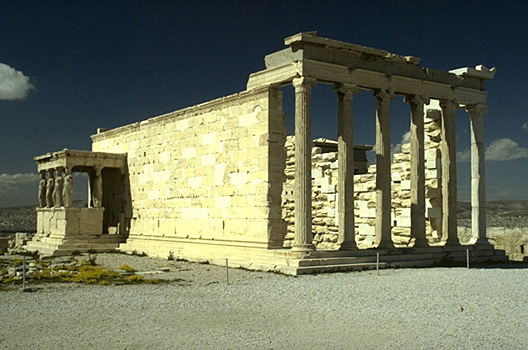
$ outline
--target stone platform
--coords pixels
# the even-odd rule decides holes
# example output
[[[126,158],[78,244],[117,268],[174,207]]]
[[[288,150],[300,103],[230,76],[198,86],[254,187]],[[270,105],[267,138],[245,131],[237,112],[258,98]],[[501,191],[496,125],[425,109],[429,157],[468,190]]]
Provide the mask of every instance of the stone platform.
[[[70,255],[77,252],[83,253],[90,252],[96,252],[98,253],[115,251],[126,238],[121,235],[111,235],[106,234],[102,235],[86,237],[73,237],[66,239],[62,237],[43,237],[28,242],[25,248],[29,251],[38,251],[41,256],[61,256]]]
[[[187,240],[159,239],[154,243],[151,239],[147,242],[137,239],[129,239],[127,243],[120,245],[119,250],[129,253],[145,253],[150,256],[165,259],[171,256],[176,259],[210,263],[216,265],[225,265],[227,260],[228,266],[255,270],[275,272],[291,275],[366,270],[390,268],[444,266],[465,266],[469,255],[470,264],[498,263],[508,261],[504,251],[494,249],[492,245],[472,245],[436,246],[409,248],[370,249],[358,249],[345,251],[333,250],[318,250],[307,253],[291,251],[291,249],[266,249],[254,245],[239,246],[225,242],[200,242],[192,243]]]

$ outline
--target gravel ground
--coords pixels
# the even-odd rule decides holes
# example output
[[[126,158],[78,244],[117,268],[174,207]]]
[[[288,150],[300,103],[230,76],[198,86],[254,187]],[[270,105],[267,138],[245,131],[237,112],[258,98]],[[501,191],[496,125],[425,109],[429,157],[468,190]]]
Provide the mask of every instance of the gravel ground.
[[[528,268],[473,268],[396,269],[377,272],[355,272],[293,277],[234,269],[229,270],[231,284],[226,285],[226,268],[208,265],[166,261],[115,254],[102,254],[97,256],[97,264],[115,268],[124,262],[144,272],[149,271],[158,278],[167,278],[173,281],[169,284],[109,286],[48,285],[32,293],[17,291],[0,292],[0,349],[285,349],[528,349]],[[171,272],[154,273],[163,268]]]

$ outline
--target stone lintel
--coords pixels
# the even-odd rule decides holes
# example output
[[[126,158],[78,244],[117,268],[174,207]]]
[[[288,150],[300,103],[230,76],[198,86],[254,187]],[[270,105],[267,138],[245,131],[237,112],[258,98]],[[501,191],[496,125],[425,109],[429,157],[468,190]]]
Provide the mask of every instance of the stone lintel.
[[[432,73],[432,70],[420,70],[410,75],[401,70],[390,69],[383,64],[372,68],[361,66],[359,61],[355,69],[346,65],[306,58],[300,61],[291,61],[281,66],[270,68],[251,74],[247,84],[249,90],[265,86],[277,85],[282,86],[290,84],[293,79],[298,76],[315,77],[318,82],[332,84],[338,83],[343,84],[355,84],[361,89],[373,90],[390,88],[396,94],[407,95],[420,94],[435,99],[451,100],[455,99],[462,104],[486,104],[487,98],[487,92],[481,89],[480,80],[474,78],[462,79],[449,73],[440,71]]]
[[[406,63],[410,63],[416,65],[419,63],[420,59],[412,56],[404,56],[390,53],[384,50],[349,43],[327,38],[317,36],[315,32],[302,32],[285,38],[284,43],[294,48],[308,45],[335,49],[342,50],[364,55],[380,57],[390,61]]]
[[[266,55],[265,62],[267,70],[302,61],[310,60],[325,63],[343,66],[350,72],[359,69],[380,73],[386,76],[399,76],[423,82],[445,84],[451,87],[464,87],[484,92],[483,80],[492,79],[496,68],[488,69],[480,65],[475,68],[462,68],[448,72],[419,66],[419,57],[396,55],[383,50],[348,43],[326,38],[318,37],[315,32],[307,32],[294,35],[285,39],[285,44],[291,47]],[[301,76],[311,76],[323,81],[322,77],[308,72],[303,72]],[[437,98],[452,99],[448,96],[433,96]],[[415,90],[407,93],[424,93]],[[345,81],[341,80],[329,81],[339,83]],[[432,96],[435,94],[426,94]]]
[[[124,169],[126,162],[126,154],[72,150],[65,149],[61,151],[48,153],[33,158],[37,162],[38,170],[39,171],[61,168],[70,169],[77,167],[83,168],[107,167]]]

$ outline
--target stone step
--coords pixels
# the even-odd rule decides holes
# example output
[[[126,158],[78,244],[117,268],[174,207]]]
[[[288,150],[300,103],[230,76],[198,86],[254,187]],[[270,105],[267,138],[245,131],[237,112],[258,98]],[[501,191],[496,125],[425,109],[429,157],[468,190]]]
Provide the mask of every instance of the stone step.
[[[321,258],[310,258],[299,260],[296,266],[298,267],[321,266],[338,265],[355,264],[376,263],[376,255],[372,256],[351,257]]]

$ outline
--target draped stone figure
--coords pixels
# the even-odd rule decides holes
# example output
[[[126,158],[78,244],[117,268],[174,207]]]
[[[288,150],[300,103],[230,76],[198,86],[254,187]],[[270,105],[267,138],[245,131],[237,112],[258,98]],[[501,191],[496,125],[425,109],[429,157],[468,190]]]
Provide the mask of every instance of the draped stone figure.
[[[38,187],[38,193],[39,207],[42,208],[46,207],[46,172],[41,170],[40,175],[40,179]]]
[[[73,203],[73,177],[71,173],[71,171],[66,170],[65,182],[63,191],[64,207],[71,207]]]
[[[62,177],[62,172],[59,168],[59,170],[57,170],[57,175],[55,181],[55,185],[53,193],[54,203],[55,208],[63,207],[64,205],[63,196],[64,180]]]
[[[55,181],[54,178],[54,171],[52,170],[48,170],[49,176],[47,181],[46,192],[46,199],[47,207],[49,208],[53,208],[54,204],[53,198],[54,186]]]
[[[102,186],[102,181],[101,170],[97,169],[96,169],[96,175],[94,180],[93,197],[92,195],[93,200],[93,204],[94,208],[98,208],[102,207],[102,197],[103,193]]]

